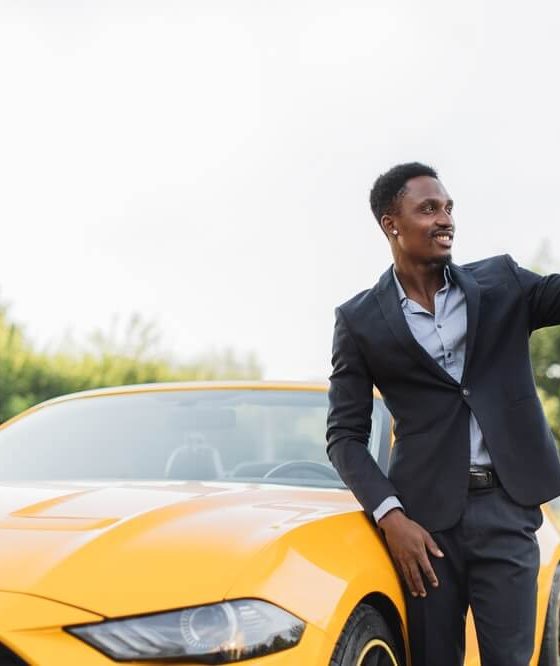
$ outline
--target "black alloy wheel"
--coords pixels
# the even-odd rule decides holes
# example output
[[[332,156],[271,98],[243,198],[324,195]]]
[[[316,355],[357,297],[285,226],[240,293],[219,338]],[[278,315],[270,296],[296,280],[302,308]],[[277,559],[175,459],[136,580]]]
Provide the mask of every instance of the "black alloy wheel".
[[[379,611],[365,604],[359,604],[350,616],[344,628],[336,645],[330,666],[405,666],[399,661],[397,645],[393,635],[387,623]]]

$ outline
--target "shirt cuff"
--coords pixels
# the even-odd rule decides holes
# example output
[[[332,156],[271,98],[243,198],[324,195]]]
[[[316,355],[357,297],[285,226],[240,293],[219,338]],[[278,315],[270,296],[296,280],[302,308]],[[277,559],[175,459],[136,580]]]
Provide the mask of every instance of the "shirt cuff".
[[[398,508],[404,511],[404,509],[401,503],[396,496],[388,496],[373,512],[373,516],[377,524],[389,511]]]

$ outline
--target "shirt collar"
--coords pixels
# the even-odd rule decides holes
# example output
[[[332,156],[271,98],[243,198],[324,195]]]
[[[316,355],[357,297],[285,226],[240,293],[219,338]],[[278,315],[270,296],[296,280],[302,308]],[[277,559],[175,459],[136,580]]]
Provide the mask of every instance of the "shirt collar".
[[[404,305],[408,298],[398,278],[394,265],[393,264],[392,270],[395,283],[399,299],[400,304]],[[444,268],[444,285],[442,288],[442,290],[448,289],[451,284],[453,284],[453,280],[450,269],[447,264]]]

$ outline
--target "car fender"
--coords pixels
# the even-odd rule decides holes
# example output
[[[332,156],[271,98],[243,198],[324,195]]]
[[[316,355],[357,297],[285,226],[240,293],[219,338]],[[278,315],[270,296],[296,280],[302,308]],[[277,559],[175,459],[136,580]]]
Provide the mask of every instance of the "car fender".
[[[396,608],[401,618],[405,618],[404,599],[398,578],[386,549],[377,530],[362,511],[354,511],[320,519],[294,528],[266,546],[250,560],[241,575],[227,593],[227,598],[253,597],[265,599],[282,607],[309,623],[321,629],[335,641],[352,611],[363,598],[373,593],[379,593],[387,597]]]

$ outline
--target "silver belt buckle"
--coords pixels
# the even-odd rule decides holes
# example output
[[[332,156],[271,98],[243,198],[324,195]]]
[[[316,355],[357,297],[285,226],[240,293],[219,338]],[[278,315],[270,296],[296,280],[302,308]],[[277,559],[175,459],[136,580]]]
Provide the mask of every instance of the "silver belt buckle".
[[[492,471],[487,469],[481,468],[471,468],[469,471],[469,475],[475,479],[475,484],[473,484],[473,488],[477,487],[482,489],[494,486],[494,475]]]

